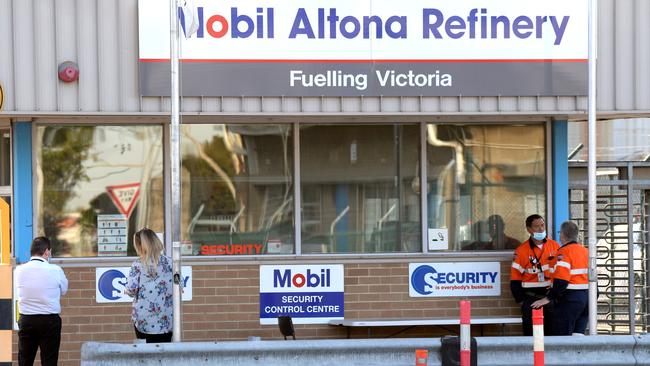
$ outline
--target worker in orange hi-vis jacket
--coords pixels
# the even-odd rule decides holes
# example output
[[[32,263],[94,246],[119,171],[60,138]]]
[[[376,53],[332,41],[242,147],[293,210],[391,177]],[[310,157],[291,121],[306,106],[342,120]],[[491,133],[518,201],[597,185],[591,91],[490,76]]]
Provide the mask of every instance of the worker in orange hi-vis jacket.
[[[560,246],[557,242],[547,237],[544,218],[539,215],[535,214],[529,216],[526,220],[526,228],[530,235],[529,239],[520,244],[515,250],[511,270],[511,278],[510,287],[515,301],[521,305],[523,333],[526,336],[532,336],[532,304],[536,301],[545,297],[550,289],[553,270],[555,265],[557,252]],[[544,309],[545,335],[551,335],[553,316],[553,304],[548,304]]]
[[[533,303],[532,307],[537,308],[553,302],[555,312],[553,324],[553,335],[584,335],[588,321],[588,262],[589,258],[588,251],[583,245],[577,242],[579,233],[578,227],[574,222],[566,221],[560,226],[560,240],[563,245],[558,252],[554,274],[552,288],[546,297]]]

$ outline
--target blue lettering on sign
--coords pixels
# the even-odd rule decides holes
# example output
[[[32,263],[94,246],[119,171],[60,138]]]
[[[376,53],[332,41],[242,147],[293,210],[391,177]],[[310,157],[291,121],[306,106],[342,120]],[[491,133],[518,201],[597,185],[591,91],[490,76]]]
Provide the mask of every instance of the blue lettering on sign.
[[[439,272],[430,265],[421,265],[412,272],[411,279],[411,284],[415,291],[423,295],[432,294],[435,284],[474,284],[495,283],[498,273],[490,271],[472,272]]]
[[[438,8],[422,8],[422,39],[512,39],[526,39],[532,37],[539,39],[550,36],[554,39],[554,45],[560,45],[568,28],[571,16],[537,15],[521,15],[510,17],[505,15],[489,13],[487,8],[473,8],[466,14],[445,14]],[[311,14],[304,8],[298,8],[288,35],[289,39],[303,38],[310,39],[335,39],[339,38],[352,39],[358,38],[369,39],[407,39],[407,16],[393,14],[385,18],[375,15],[367,15],[359,16],[340,14],[337,8],[321,8],[315,9],[316,14]],[[274,8],[266,8],[258,7],[255,14],[242,14],[237,7],[231,7],[228,11],[212,14],[204,14],[204,7],[197,7],[198,28],[195,37],[201,39],[207,36],[217,39],[225,37],[236,39],[254,38],[261,39],[275,39]],[[178,12],[182,30],[186,33],[186,27],[183,9],[179,7]]]

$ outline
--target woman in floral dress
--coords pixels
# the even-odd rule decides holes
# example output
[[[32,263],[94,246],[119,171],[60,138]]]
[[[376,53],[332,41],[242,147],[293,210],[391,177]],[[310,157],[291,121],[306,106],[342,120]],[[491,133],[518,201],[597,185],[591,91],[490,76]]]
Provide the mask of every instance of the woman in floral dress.
[[[134,234],[134,246],[139,258],[132,264],[127,281],[126,293],[133,297],[132,320],[134,324],[137,339],[146,339],[147,343],[171,342],[172,336],[172,312],[173,308],[172,287],[172,270],[171,259],[162,254],[163,250],[163,245],[155,233],[150,229],[144,228]]]

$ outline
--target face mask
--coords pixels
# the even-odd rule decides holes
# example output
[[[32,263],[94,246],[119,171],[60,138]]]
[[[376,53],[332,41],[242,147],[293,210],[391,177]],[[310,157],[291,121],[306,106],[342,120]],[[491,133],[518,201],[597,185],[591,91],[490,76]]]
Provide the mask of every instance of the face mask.
[[[540,241],[546,238],[546,231],[542,231],[544,232],[534,232],[533,234],[533,238]]]

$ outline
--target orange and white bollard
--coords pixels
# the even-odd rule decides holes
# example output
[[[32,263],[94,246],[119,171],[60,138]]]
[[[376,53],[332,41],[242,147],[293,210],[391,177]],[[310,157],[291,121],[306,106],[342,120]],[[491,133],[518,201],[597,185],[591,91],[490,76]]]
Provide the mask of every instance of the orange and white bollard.
[[[416,361],[415,366],[427,366],[428,362],[428,350],[424,349],[417,349],[415,352]]]
[[[471,334],[470,325],[471,309],[471,305],[470,301],[462,300],[464,301],[460,301],[460,366],[470,366],[471,358]]]
[[[544,320],[543,309],[541,308],[539,309],[533,309],[532,322],[533,320],[534,361],[534,366],[544,366]]]

